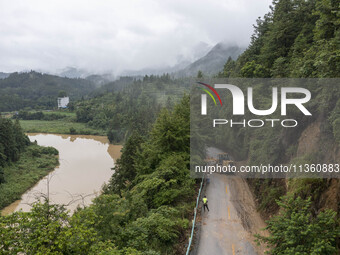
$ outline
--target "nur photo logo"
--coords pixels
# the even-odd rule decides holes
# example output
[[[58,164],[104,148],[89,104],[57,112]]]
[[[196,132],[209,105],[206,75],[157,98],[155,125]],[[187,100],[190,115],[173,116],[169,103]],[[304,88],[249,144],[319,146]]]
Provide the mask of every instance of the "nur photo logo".
[[[298,125],[298,121],[292,118],[279,119],[277,118],[270,118],[270,116],[279,111],[281,116],[288,116],[287,109],[289,105],[295,108],[305,116],[311,116],[312,114],[305,105],[311,100],[311,93],[308,89],[300,87],[271,87],[270,106],[265,109],[259,109],[255,105],[255,101],[261,101],[263,96],[258,93],[254,96],[254,91],[252,86],[247,87],[244,92],[239,86],[231,84],[215,84],[212,86],[206,83],[200,82],[196,82],[199,84],[205,86],[205,88],[198,87],[206,93],[201,95],[201,116],[208,115],[208,111],[207,94],[211,97],[216,107],[217,103],[215,97],[220,101],[221,111],[225,111],[226,107],[232,107],[232,116],[246,116],[246,109],[253,115],[261,117],[254,119],[244,119],[236,121],[232,119],[222,118],[212,118],[212,126],[223,125],[229,124],[232,127],[262,127],[267,123],[273,127],[278,123],[280,123],[282,127],[295,127]],[[223,106],[222,99],[228,93],[230,93],[232,99],[228,101],[227,100]],[[267,117],[269,118],[263,118],[263,116]]]

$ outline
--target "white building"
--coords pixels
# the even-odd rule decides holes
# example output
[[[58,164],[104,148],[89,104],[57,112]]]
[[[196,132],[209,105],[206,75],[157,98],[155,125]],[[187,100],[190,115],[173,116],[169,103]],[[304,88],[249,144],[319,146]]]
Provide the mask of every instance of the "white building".
[[[67,106],[69,103],[69,97],[58,97],[58,109],[63,108],[67,108]]]

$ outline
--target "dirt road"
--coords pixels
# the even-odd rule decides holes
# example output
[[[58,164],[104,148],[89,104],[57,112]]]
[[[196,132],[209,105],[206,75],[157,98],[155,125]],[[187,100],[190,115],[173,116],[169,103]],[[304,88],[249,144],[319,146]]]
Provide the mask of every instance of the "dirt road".
[[[253,234],[258,233],[267,234],[260,230],[265,227],[265,224],[256,210],[252,195],[246,182],[241,178],[223,174],[212,174],[208,176],[210,180],[205,193],[208,199],[208,204],[210,211],[202,212],[202,225],[198,250],[198,255],[219,255],[228,254],[233,255],[240,254],[245,255],[260,254],[264,254],[264,247],[259,247],[255,244]]]

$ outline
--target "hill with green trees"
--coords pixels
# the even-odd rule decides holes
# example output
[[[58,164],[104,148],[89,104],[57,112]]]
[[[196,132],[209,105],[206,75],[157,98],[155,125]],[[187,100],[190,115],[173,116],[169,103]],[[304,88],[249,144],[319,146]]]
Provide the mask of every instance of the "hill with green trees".
[[[133,131],[137,131],[142,135],[146,135],[150,129],[160,110],[164,107],[171,109],[174,105],[182,97],[184,92],[188,91],[191,84],[189,79],[171,79],[167,73],[161,76],[145,76],[140,80],[129,79],[126,77],[114,82],[105,85],[92,93],[93,97],[91,99],[78,101],[75,105],[76,121],[81,123],[85,123],[90,127],[96,129],[107,130],[108,139],[112,142],[120,142],[133,133]]]
[[[236,60],[229,58],[220,74],[220,77],[277,77],[294,77],[298,78],[305,77],[330,78],[335,77],[339,77],[340,73],[340,13],[338,1],[332,0],[311,0],[307,1],[297,0],[274,0],[270,12],[263,17],[258,19],[252,36],[250,45],[244,53]]]
[[[30,213],[17,212],[5,217],[0,217],[0,246],[3,254],[11,254],[21,252],[28,254],[122,254],[147,254],[151,255],[162,254],[177,254],[182,253],[182,243],[187,241],[185,237],[190,225],[190,217],[194,203],[196,181],[190,177],[189,166],[189,154],[190,142],[189,133],[190,123],[189,96],[184,96],[180,103],[175,106],[172,111],[166,109],[162,110],[147,137],[141,136],[138,132],[134,132],[127,141],[123,149],[121,159],[117,161],[114,173],[109,183],[104,189],[104,193],[95,199],[91,206],[78,210],[71,217],[62,205],[49,205],[47,201],[35,205]]]
[[[32,71],[25,73],[13,73],[4,79],[0,79],[0,112],[17,111],[25,108],[28,109],[52,109],[57,108],[57,98],[60,92],[65,93],[70,97],[71,101],[80,99],[87,95],[95,89],[95,85],[90,81],[82,79],[72,79],[45,74]]]
[[[290,0],[274,0],[270,12],[263,17],[258,19],[250,45],[244,53],[236,60],[229,58],[226,63],[223,70],[218,76],[222,78],[244,77],[249,78],[262,78],[266,77],[277,78],[287,77],[300,78],[340,78],[340,8],[338,1],[328,0],[314,0],[310,1]],[[338,179],[252,179],[248,181],[253,190],[258,202],[258,207],[265,217],[278,213],[269,220],[268,229],[271,233],[270,237],[260,237],[259,240],[268,243],[270,250],[269,254],[336,254],[339,250],[339,226],[340,200],[338,195],[340,191],[340,183]],[[312,93],[318,100],[318,105],[309,105],[315,113],[311,122],[298,117],[298,122],[302,123],[297,132],[287,132],[274,129],[264,129],[260,132],[251,130],[245,131],[230,129],[223,136],[229,138],[220,141],[220,147],[230,152],[240,160],[246,160],[250,163],[317,163],[321,162],[338,163],[340,144],[339,128],[340,120],[340,88],[335,81],[330,86],[314,87]],[[253,89],[261,93],[265,99],[256,103],[268,110],[268,90],[259,87]],[[306,146],[305,141],[314,141]],[[302,150],[304,145],[308,149]]]

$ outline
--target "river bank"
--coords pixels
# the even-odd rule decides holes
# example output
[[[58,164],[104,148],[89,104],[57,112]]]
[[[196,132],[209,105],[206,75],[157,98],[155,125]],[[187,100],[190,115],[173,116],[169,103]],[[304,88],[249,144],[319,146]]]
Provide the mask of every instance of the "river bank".
[[[115,160],[120,157],[121,145],[114,145],[110,144],[107,138],[103,136],[75,135],[40,134],[27,134],[32,142],[36,140],[39,145],[55,147],[59,152],[59,157],[60,165],[53,171],[45,172],[45,178],[41,179],[35,179],[34,186],[25,192],[21,197],[16,196],[16,201],[11,204],[3,210],[3,214],[7,214],[20,209],[26,211],[30,211],[30,204],[36,201],[36,197],[48,196],[52,203],[67,205],[67,209],[72,211],[78,206],[90,204],[92,199],[101,192],[102,185],[110,179],[113,172],[111,169],[114,165]]]
[[[20,159],[16,162],[9,165],[4,168],[4,174],[6,182],[0,185],[0,209],[4,208],[15,201],[19,199],[24,192],[36,184],[39,180],[57,167],[59,163],[58,156],[58,151],[53,148],[47,148],[32,144],[21,155]]]

